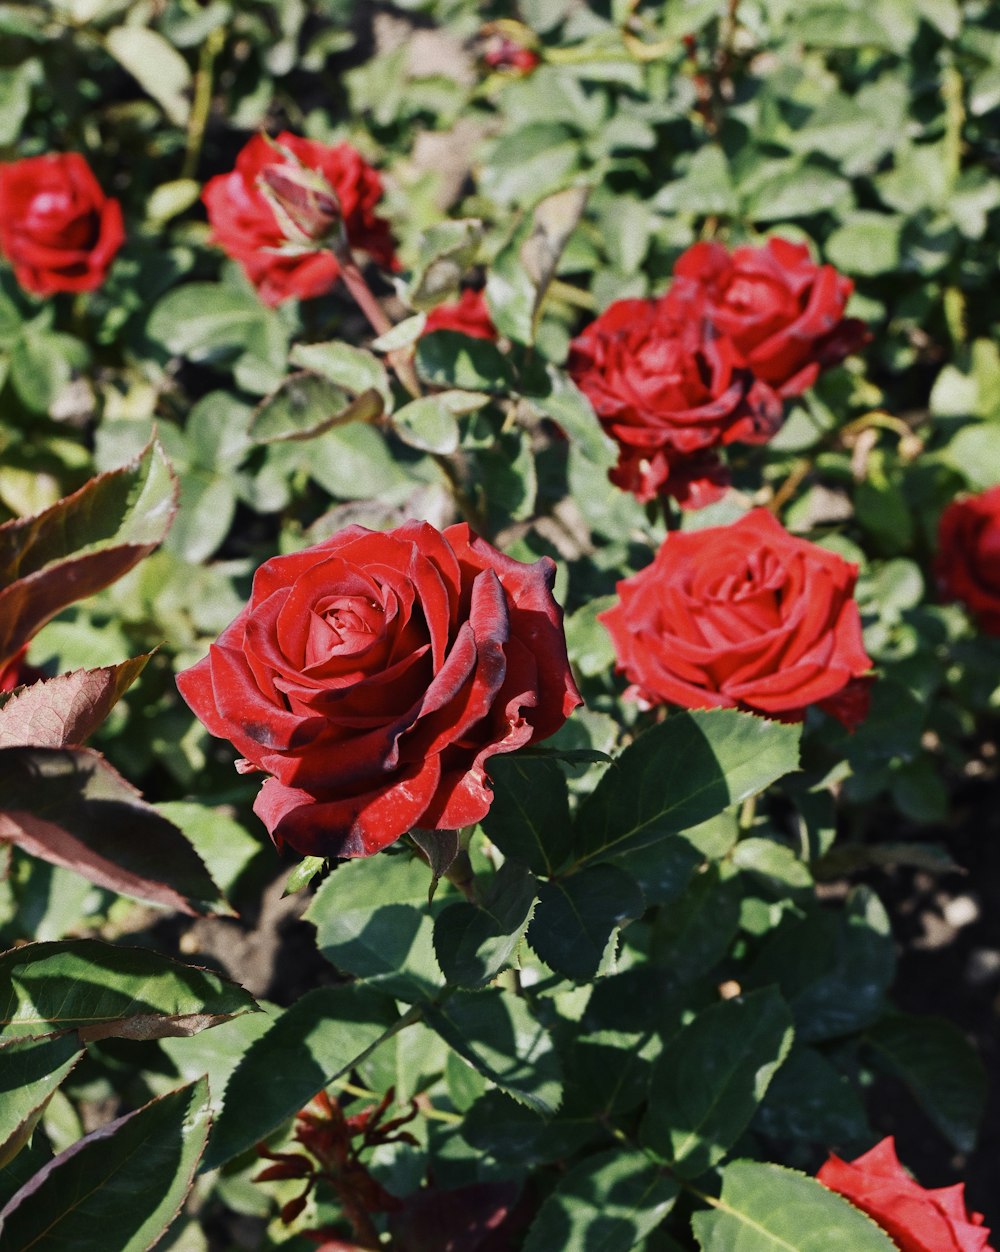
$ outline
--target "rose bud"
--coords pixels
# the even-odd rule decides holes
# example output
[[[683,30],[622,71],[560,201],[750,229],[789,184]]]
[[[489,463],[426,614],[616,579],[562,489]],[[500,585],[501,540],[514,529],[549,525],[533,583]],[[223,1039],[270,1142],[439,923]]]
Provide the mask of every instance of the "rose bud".
[[[399,268],[388,223],[374,212],[383,190],[380,175],[347,143],[330,146],[282,131],[274,142],[257,134],[242,148],[233,171],[211,178],[202,191],[214,242],[241,265],[263,301],[272,306],[291,298],[314,298],[329,292],[341,274],[340,265],[333,251],[313,247],[327,237],[325,229],[341,233],[347,247],[365,252],[386,269]]]
[[[785,721],[802,721],[808,705],[816,704],[851,728],[867,715],[866,676],[872,664],[864,650],[859,612],[853,596],[858,568],[832,552],[790,535],[768,511],[756,508],[732,525],[668,534],[650,566],[617,584],[619,603],[597,616],[612,636],[619,669],[632,683],[628,695],[650,705],[669,703],[688,708],[735,707]]]
[[[506,72],[523,76],[530,74],[540,63],[541,58],[533,51],[505,35],[494,35],[483,54],[483,62],[494,71]]]
[[[459,300],[437,306],[428,313],[423,334],[441,330],[450,330],[459,332],[469,337],[491,340],[496,340],[498,336],[482,291],[468,288],[463,291]]]
[[[566,368],[580,389],[586,394],[605,430],[619,445],[619,463],[610,473],[611,481],[646,502],[664,494],[675,496],[683,507],[701,507],[720,497],[729,478],[714,449],[733,442],[760,443],[770,438],[780,426],[783,410],[779,397],[742,366],[733,345],[701,318],[679,318],[663,299],[627,299],[614,302],[572,342]]]
[[[342,217],[336,194],[321,174],[293,162],[264,166],[257,177],[257,186],[271,207],[286,239],[293,244],[309,245],[340,237],[342,233]]]
[[[0,251],[10,262],[19,285],[36,295],[47,296],[60,292],[85,292],[99,287],[125,238],[120,203],[104,194],[85,159],[75,152],[32,157],[0,166]]]
[[[854,283],[829,265],[816,266],[805,245],[773,237],[763,247],[739,246],[731,254],[719,243],[701,242],[692,246],[677,260],[667,301],[679,316],[705,316],[734,343],[741,363],[785,397],[796,396],[813,385],[822,369],[832,367],[872,338],[861,320],[842,317]]]
[[[847,1162],[832,1154],[816,1175],[819,1181],[842,1196],[867,1215],[888,1234],[902,1252],[993,1252],[988,1242],[990,1233],[981,1214],[967,1210],[964,1198],[964,1184],[927,1190],[909,1176],[897,1158],[894,1141],[891,1135],[852,1162]]]
[[[561,611],[550,592],[556,568],[547,557],[528,565],[507,557],[459,523],[441,532],[423,522],[410,522],[384,534],[353,525],[306,551],[271,558],[256,572],[250,601],[200,662],[177,677],[181,694],[209,731],[232,742],[250,765],[269,774],[253,806],[275,841],[304,854],[337,857],[371,856],[413,828],[454,829],[478,822],[491,808],[488,760],[552,735],[581,702],[568,663]]]
[[[942,514],[939,527],[938,550],[934,568],[940,590],[945,598],[958,601],[966,605],[984,632],[1000,636],[1000,484],[980,494],[953,501]]]

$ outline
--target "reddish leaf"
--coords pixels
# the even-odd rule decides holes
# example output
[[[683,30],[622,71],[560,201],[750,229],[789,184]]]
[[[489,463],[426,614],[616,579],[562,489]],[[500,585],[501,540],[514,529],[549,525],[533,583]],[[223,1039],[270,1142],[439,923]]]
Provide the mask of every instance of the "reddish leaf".
[[[112,708],[146,665],[152,654],[148,653],[119,664],[90,670],[82,669],[20,687],[9,693],[0,693],[0,748],[25,745],[55,748],[80,745],[104,720]]]
[[[176,513],[178,484],[158,442],[152,442],[136,460],[119,469],[96,476],[75,492],[34,517],[13,519],[0,526],[0,667],[6,664],[38,629],[66,606],[105,587],[128,571],[162,541]]]
[[[418,1192],[406,1199],[403,1208],[389,1216],[389,1229],[396,1246],[403,1252],[484,1252],[488,1241],[504,1222],[517,1198],[518,1188],[514,1182],[479,1183],[448,1191],[440,1191],[433,1188]]]
[[[198,854],[177,827],[160,814],[96,752],[86,748],[66,749],[21,746],[0,748],[0,840],[10,840],[32,855],[71,869],[103,887],[190,913],[228,911]]]

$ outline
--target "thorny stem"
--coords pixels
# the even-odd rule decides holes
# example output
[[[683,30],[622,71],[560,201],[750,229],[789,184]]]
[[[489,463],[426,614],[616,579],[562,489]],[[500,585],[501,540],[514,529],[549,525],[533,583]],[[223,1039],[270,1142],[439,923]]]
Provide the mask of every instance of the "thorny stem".
[[[195,77],[194,95],[188,125],[181,178],[189,179],[194,177],[199,161],[212,101],[214,70],[214,62],[224,44],[225,34],[221,26],[210,32],[200,50],[199,64]]]

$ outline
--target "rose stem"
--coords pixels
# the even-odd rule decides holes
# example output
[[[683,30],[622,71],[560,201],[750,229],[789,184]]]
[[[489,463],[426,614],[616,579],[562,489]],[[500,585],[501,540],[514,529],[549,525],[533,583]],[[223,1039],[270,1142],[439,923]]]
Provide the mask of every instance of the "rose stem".
[[[372,292],[350,253],[349,249],[345,243],[333,248],[346,287],[378,336],[385,335],[393,328],[393,324]],[[397,351],[388,353],[388,359],[404,387],[414,399],[421,396],[421,388],[412,364],[404,352]]]
[[[185,179],[194,178],[197,169],[212,102],[214,61],[224,45],[225,35],[224,28],[218,26],[207,37],[200,51],[198,69],[196,73],[194,95],[189,119],[181,177]]]

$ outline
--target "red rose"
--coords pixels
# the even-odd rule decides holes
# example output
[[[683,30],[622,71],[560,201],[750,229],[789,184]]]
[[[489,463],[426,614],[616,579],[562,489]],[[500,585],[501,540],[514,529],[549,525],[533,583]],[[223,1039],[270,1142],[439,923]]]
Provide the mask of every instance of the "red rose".
[[[95,289],[104,281],[108,268],[125,239],[120,203],[104,195],[84,157],[76,153],[36,156],[0,166],[0,251],[10,262],[20,286],[44,297],[59,292],[80,292]]]
[[[619,443],[619,463],[610,475],[613,482],[647,502],[662,493],[676,496],[684,506],[699,507],[718,497],[728,479],[714,448],[734,442],[763,443],[779,428],[783,405],[773,391],[741,367],[733,345],[699,317],[677,318],[663,298],[654,300],[629,299],[615,302],[572,342],[566,369],[592,404],[605,429]]]
[[[26,655],[29,645],[25,644],[6,664],[0,665],[0,693],[10,692],[19,686],[33,683],[44,677],[44,672],[26,661]]]
[[[854,283],[829,265],[814,265],[807,246],[772,237],[763,247],[738,246],[731,254],[721,244],[701,242],[688,249],[674,265],[674,281],[666,299],[680,315],[704,314],[734,343],[742,363],[786,397],[798,395],[814,384],[821,369],[834,365],[866,343],[871,337],[861,320],[843,318],[843,313]]]
[[[852,1162],[845,1162],[832,1153],[817,1175],[818,1181],[844,1197],[870,1217],[889,1234],[903,1252],[991,1252],[988,1242],[990,1231],[983,1224],[983,1215],[966,1211],[963,1184],[937,1189],[925,1189],[908,1175],[897,1158],[892,1136]]]
[[[935,571],[943,596],[966,604],[986,633],[1000,635],[1000,485],[977,495],[954,501],[944,511],[939,526],[939,549],[935,564]]]
[[[277,843],[286,842],[302,854],[345,857],[369,856],[415,827],[453,829],[481,820],[492,803],[486,760],[552,735],[581,701],[569,669],[559,607],[550,593],[555,567],[547,557],[528,565],[506,557],[460,524],[439,532],[426,523],[410,522],[385,534],[353,525],[306,551],[273,558],[257,570],[250,602],[201,662],[177,677],[182,696],[213,734],[230,739],[251,766],[269,772],[254,807]]]
[[[764,509],[753,510],[732,525],[669,534],[649,567],[616,585],[620,602],[598,616],[613,638],[619,668],[633,684],[629,694],[650,704],[671,703],[690,708],[735,707],[789,721],[802,720],[807,706],[817,703],[850,726],[862,720],[868,708],[857,683],[872,666],[862,643],[860,616],[853,595],[858,569],[836,554],[792,536]]]
[[[425,324],[424,333],[442,330],[456,331],[475,338],[496,340],[498,336],[482,291],[466,288],[458,301],[439,305],[429,312]]]
[[[493,38],[483,54],[483,60],[490,69],[525,76],[534,71],[541,62],[538,54],[507,36],[498,35]]]
[[[287,251],[288,237],[270,200],[261,188],[262,183],[270,192],[299,180],[301,168],[318,172],[333,191],[349,247],[364,251],[386,269],[397,267],[389,224],[374,213],[382,194],[381,176],[347,143],[331,146],[282,132],[273,143],[260,134],[253,137],[239,153],[234,171],[211,178],[202,193],[213,232],[213,241],[239,262],[265,302],[272,306],[292,297],[311,298],[325,294],[335,283],[341,270],[334,255],[327,250]],[[312,198],[323,206],[326,197],[314,194]]]

